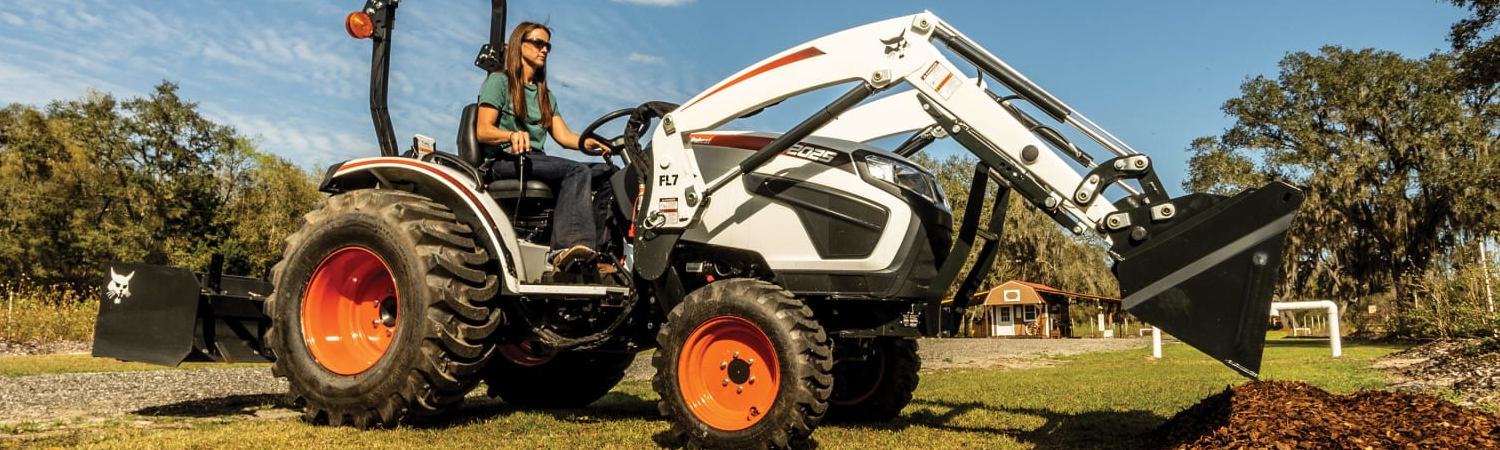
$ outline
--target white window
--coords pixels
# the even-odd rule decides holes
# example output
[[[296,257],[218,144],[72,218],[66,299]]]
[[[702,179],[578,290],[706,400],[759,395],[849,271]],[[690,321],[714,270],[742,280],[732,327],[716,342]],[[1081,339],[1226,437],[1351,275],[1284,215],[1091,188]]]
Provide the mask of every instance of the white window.
[[[1024,305],[1022,312],[1022,317],[1023,321],[1028,322],[1034,321],[1036,319],[1037,313],[1036,307],[1033,305]]]
[[[1012,322],[1011,308],[1007,306],[1005,307],[999,307],[999,322]]]

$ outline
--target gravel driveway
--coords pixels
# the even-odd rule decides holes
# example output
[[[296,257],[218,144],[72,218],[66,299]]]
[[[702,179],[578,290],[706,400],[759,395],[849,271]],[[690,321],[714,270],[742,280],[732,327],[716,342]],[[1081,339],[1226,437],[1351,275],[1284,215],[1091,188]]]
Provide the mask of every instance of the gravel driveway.
[[[0,377],[0,423],[78,418],[107,418],[133,413],[141,415],[282,417],[295,416],[295,412],[279,408],[265,409],[260,406],[277,403],[288,388],[285,380],[273,378],[266,367],[225,367],[208,369],[135,372],[56,374],[19,377]],[[1005,370],[1056,365],[1051,356],[1147,347],[1149,339],[1122,339],[921,339],[918,344],[924,370],[985,367]],[[649,354],[642,354],[627,370],[626,380],[648,379],[652,374]]]

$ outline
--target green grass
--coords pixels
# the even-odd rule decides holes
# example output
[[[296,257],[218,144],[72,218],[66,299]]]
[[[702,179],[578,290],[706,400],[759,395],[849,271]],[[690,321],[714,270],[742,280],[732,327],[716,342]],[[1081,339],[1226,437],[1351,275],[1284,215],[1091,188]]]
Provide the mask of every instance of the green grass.
[[[1126,448],[1140,446],[1146,434],[1180,410],[1243,380],[1217,362],[1182,344],[1167,344],[1162,360],[1149,359],[1149,349],[1070,356],[1055,367],[1007,371],[973,369],[924,371],[915,399],[895,422],[870,425],[823,424],[814,436],[822,448]],[[281,447],[356,448],[379,447],[588,448],[639,448],[657,445],[653,439],[668,428],[655,411],[656,396],[646,381],[625,382],[590,409],[558,411],[521,411],[489,399],[473,400],[464,409],[433,424],[389,430],[358,431],[346,428],[314,427],[293,419],[244,421],[233,419],[244,411],[226,407],[217,418],[210,407],[206,418],[186,418],[171,422],[159,417],[142,424],[121,422],[28,438],[27,445],[74,445],[117,448],[220,448]],[[1346,344],[1343,359],[1331,359],[1326,341],[1272,339],[1267,344],[1263,367],[1265,379],[1304,381],[1339,394],[1384,386],[1383,374],[1367,367],[1371,359],[1401,349],[1390,345]]]
[[[39,286],[23,281],[0,283],[0,329],[0,341],[28,343],[67,341],[82,341],[91,340],[98,309],[98,299],[86,293],[62,287],[53,286],[47,287]]]

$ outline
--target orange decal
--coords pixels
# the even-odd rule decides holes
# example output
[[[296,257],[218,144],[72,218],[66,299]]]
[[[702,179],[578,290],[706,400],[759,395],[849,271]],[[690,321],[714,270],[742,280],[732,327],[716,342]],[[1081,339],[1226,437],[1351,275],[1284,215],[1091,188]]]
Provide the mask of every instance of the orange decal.
[[[823,55],[825,53],[815,47],[810,47],[805,49],[795,52],[756,68],[730,81],[697,99],[682,108],[685,109],[719,92],[745,80],[777,68],[783,66],[812,57]]]
[[[948,73],[943,79],[936,87],[934,90],[938,92],[941,92],[944,86],[952,77],[952,73]]]

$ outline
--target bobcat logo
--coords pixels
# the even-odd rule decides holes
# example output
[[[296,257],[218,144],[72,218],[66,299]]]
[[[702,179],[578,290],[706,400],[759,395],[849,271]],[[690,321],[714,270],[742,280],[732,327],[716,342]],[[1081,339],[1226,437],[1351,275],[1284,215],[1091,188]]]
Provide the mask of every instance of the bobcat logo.
[[[898,36],[888,39],[880,39],[880,41],[884,46],[884,53],[887,55],[896,54],[900,57],[904,57],[904,53],[908,45],[906,38],[904,36],[906,31],[904,28]]]
[[[125,275],[121,275],[115,272],[114,268],[111,266],[111,280],[107,285],[105,294],[106,298],[112,300],[114,304],[119,304],[122,300],[127,299],[131,296],[129,285],[131,279],[134,275],[133,271]]]

